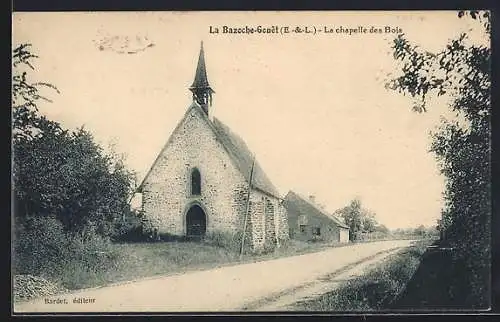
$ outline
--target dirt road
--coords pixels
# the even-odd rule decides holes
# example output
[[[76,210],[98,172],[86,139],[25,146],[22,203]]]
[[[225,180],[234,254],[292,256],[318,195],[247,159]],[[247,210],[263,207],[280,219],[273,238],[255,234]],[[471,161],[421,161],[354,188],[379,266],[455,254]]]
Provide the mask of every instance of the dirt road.
[[[382,241],[328,249],[320,252],[260,262],[232,266],[171,276],[150,279],[112,286],[83,290],[74,293],[44,298],[35,301],[14,304],[15,313],[28,312],[187,312],[223,312],[247,310],[260,311],[262,307],[269,311],[269,299],[275,301],[281,297],[293,296],[294,290],[306,285],[311,285],[323,277],[343,269],[361,267],[363,262],[372,262],[381,257],[379,252],[390,251],[411,245],[411,241],[403,240],[399,241]]]

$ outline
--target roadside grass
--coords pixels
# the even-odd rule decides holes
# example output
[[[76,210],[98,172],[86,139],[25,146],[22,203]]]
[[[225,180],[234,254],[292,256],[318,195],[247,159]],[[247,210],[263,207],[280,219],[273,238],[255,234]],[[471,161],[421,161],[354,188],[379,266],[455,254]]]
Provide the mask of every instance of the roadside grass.
[[[296,304],[293,309],[300,311],[338,311],[342,312],[359,311],[382,311],[388,309],[392,303],[405,288],[407,284],[419,266],[421,259],[427,248],[432,242],[432,240],[421,240],[416,242],[413,246],[406,248],[389,257],[381,264],[372,269],[362,276],[360,276],[342,283],[339,287],[332,291],[312,299],[302,301]]]
[[[112,244],[110,254],[114,258],[107,265],[95,270],[88,270],[84,263],[74,262],[63,271],[67,272],[60,277],[60,283],[70,290],[93,287],[158,275],[172,273],[181,273],[188,267],[196,267],[200,268],[212,264],[222,264],[231,262],[237,259],[234,253],[222,248],[194,242],[167,242],[145,243],[120,243]]]
[[[177,274],[186,272],[272,259],[315,252],[331,247],[344,246],[344,244],[336,244],[321,242],[311,243],[294,240],[290,240],[287,244],[273,252],[254,254],[246,254],[240,259],[238,252],[233,249],[214,245],[207,242],[183,241],[148,242],[126,243],[113,243],[108,253],[100,256],[107,256],[107,260],[99,267],[88,267],[84,261],[71,260],[60,264],[65,266],[61,274],[55,277],[55,282],[68,290],[97,287],[117,283],[158,276]]]
[[[329,248],[349,246],[353,243],[344,244],[318,241],[314,242],[307,242],[296,240],[290,240],[274,251],[270,251],[257,254],[245,254],[240,258],[238,249],[235,245],[233,240],[227,240],[227,236],[220,237],[216,240],[193,241],[175,240],[155,242],[132,242],[110,243],[83,249],[73,256],[60,256],[50,261],[57,270],[42,270],[40,276],[56,284],[62,292],[72,291],[81,289],[106,286],[112,284],[183,273],[187,272],[268,260],[316,252]],[[38,297],[34,293],[32,297]]]

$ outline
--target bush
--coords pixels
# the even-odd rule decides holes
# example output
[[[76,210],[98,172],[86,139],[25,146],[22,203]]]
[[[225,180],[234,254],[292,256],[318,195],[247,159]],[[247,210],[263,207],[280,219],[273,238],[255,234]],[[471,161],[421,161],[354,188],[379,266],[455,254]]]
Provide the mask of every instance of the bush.
[[[143,216],[141,212],[130,210],[131,211],[126,211],[122,219],[118,219],[115,226],[115,231],[113,235],[113,241],[124,242],[139,242],[148,240],[149,235],[144,228],[143,221]]]
[[[122,160],[115,161],[115,155],[105,153],[101,147],[95,143],[92,134],[82,128],[72,132],[60,130],[44,132],[34,139],[25,141],[14,142],[13,147],[14,161],[13,165],[14,197],[15,213],[17,218],[21,219],[31,217],[52,215],[61,221],[66,230],[77,231],[81,229],[91,221],[98,225],[100,235],[112,236],[116,220],[129,208],[128,202],[134,178],[133,173],[126,169]]]
[[[44,272],[52,272],[59,273],[58,263],[63,259],[62,254],[67,251],[68,242],[66,233],[64,232],[62,224],[56,219],[51,217],[43,218],[37,217],[26,220],[25,224],[18,225],[14,241],[14,252],[13,256],[14,268],[17,274],[27,274],[40,275]]]
[[[27,220],[25,224],[21,225],[18,230],[14,242],[14,268],[15,274],[29,274],[43,277],[51,280],[60,282],[63,286],[70,289],[84,286],[97,276],[98,272],[107,270],[117,264],[117,256],[112,252],[110,240],[100,236],[95,225],[91,223],[82,230],[76,233],[65,232],[61,223],[53,217],[35,217]]]

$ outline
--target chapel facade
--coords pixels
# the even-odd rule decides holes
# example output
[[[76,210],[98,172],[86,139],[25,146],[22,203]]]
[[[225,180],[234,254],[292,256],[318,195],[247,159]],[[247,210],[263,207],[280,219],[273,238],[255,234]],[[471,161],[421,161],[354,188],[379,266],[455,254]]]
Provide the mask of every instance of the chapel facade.
[[[145,217],[159,234],[200,238],[210,234],[220,233],[245,235],[252,250],[274,249],[289,239],[288,219],[282,198],[244,141],[226,125],[212,115],[211,110],[214,91],[208,81],[202,42],[194,80],[190,89],[193,100],[156,159],[138,189],[142,196],[142,210]]]

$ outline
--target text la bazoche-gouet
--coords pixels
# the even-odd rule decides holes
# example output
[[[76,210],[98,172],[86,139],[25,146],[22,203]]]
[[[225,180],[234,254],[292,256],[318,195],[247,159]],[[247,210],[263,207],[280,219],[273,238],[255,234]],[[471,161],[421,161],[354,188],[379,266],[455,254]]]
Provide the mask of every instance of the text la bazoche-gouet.
[[[222,25],[224,26],[209,26],[209,34],[276,34],[299,33],[323,33],[327,34],[331,33],[344,34],[368,34],[391,33],[401,33],[402,31],[401,27],[387,26],[378,27],[374,26],[359,26],[355,27],[337,26],[323,26],[319,27],[313,26],[281,26],[276,25],[270,26],[264,26],[260,25],[256,26],[241,26],[239,27]]]

